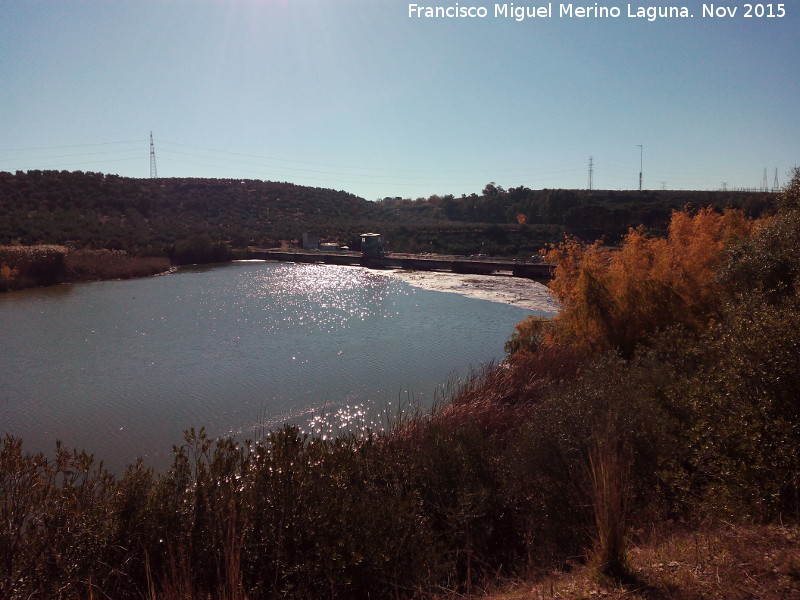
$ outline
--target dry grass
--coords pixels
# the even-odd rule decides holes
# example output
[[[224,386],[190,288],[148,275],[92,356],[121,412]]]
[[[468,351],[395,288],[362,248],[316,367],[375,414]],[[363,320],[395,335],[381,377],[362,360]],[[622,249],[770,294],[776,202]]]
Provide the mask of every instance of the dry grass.
[[[571,572],[555,572],[527,581],[514,583],[482,596],[479,600],[536,600],[553,599],[576,600],[604,599],[649,600],[743,600],[748,599],[771,600],[800,600],[800,528],[780,526],[726,526],[720,528],[681,532],[651,537],[656,539],[631,548],[628,555],[633,581],[625,585],[599,584],[590,566],[580,566]]]
[[[170,269],[170,260],[166,257],[137,257],[129,255],[122,251],[102,250],[77,250],[69,251],[66,256],[66,270],[68,281],[87,281],[111,279],[126,279],[153,275],[164,272]]]
[[[62,278],[67,248],[62,246],[50,245],[39,245],[35,246],[0,246],[0,291],[58,283]]]
[[[125,279],[148,276],[168,271],[171,266],[168,257],[140,257],[132,256],[123,251],[105,250],[75,250],[63,246],[47,245],[36,246],[0,246],[0,291],[20,289],[69,282],[92,281],[110,279]]]
[[[532,406],[540,402],[553,386],[575,376],[585,362],[585,356],[562,347],[548,347],[534,353],[523,352],[513,356],[510,360],[499,365],[492,364],[474,372],[464,381],[455,384],[455,388],[445,393],[445,401],[432,417],[436,424],[454,428],[465,425],[476,426],[486,433],[501,432],[515,429],[530,419]]]
[[[596,527],[596,546],[592,561],[599,576],[614,581],[625,581],[630,575],[627,540],[627,507],[631,464],[630,451],[619,435],[608,425],[596,437],[589,454],[590,496],[592,501]]]

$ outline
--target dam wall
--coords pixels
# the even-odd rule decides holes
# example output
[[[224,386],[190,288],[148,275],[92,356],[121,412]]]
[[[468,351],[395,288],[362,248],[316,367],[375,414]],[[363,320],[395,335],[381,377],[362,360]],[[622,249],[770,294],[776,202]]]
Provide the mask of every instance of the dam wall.
[[[360,253],[350,252],[315,252],[249,249],[236,254],[238,258],[303,263],[361,266],[376,269],[389,269],[394,268],[423,271],[447,271],[460,274],[486,275],[501,274],[537,280],[548,280],[552,278],[552,265],[539,262],[531,262],[508,259],[451,257],[432,255],[419,256],[399,255],[390,255],[379,258],[363,257]]]

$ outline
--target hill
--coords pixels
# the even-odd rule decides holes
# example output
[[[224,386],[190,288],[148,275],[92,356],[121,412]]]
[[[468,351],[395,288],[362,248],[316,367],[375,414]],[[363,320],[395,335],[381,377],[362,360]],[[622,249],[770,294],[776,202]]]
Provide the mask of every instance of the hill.
[[[26,245],[47,243],[129,250],[159,254],[178,241],[200,233],[235,246],[259,245],[268,246],[281,239],[295,239],[310,228],[319,231],[321,235],[338,235],[343,227],[350,227],[374,221],[379,212],[374,204],[345,192],[280,183],[251,180],[209,179],[135,179],[97,173],[42,171],[30,171],[26,173],[0,173],[0,244],[19,243]]]
[[[448,221],[453,223],[503,225],[518,224],[527,226],[528,230],[548,228],[559,231],[556,241],[560,241],[563,232],[591,241],[604,237],[613,242],[627,232],[629,228],[641,226],[655,232],[662,232],[669,221],[672,211],[687,207],[698,208],[710,206],[716,209],[739,208],[750,216],[759,216],[774,209],[775,194],[762,192],[649,190],[637,191],[545,189],[536,190],[520,187],[507,190],[489,183],[479,195],[473,194],[456,198],[451,195],[412,200],[397,198],[386,198],[379,203],[398,218],[422,224],[433,221]]]
[[[672,210],[687,207],[741,208],[754,217],[773,210],[774,194],[742,192],[536,190],[521,187],[508,190],[489,183],[480,194],[435,196],[417,199],[388,198],[374,203],[343,191],[256,180],[183,178],[137,179],[87,172],[48,171],[0,172],[0,244],[62,244],[77,248],[122,250],[145,255],[173,255],[177,244],[198,236],[236,248],[251,245],[269,247],[300,239],[304,231],[314,231],[321,239],[357,246],[358,234],[371,230],[383,233],[392,251],[464,254],[482,253],[503,256],[529,256],[543,247],[560,241],[565,233],[589,240],[603,237],[612,244],[630,228],[641,225],[653,233],[664,230]]]

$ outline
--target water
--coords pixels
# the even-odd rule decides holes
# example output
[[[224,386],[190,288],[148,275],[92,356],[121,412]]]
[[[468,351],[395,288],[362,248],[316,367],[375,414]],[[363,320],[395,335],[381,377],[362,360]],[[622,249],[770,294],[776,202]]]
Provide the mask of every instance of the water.
[[[421,290],[374,272],[352,267],[241,262],[222,266],[184,269],[165,277],[59,286],[0,295],[0,433],[22,437],[27,450],[51,453],[58,438],[71,448],[86,449],[115,471],[139,457],[159,470],[170,464],[172,445],[181,443],[184,429],[203,426],[212,436],[233,435],[250,438],[257,431],[293,422],[306,430],[322,414],[374,419],[381,408],[392,412],[409,401],[427,406],[450,378],[467,376],[470,368],[503,357],[503,344],[514,327],[529,311],[452,294]]]

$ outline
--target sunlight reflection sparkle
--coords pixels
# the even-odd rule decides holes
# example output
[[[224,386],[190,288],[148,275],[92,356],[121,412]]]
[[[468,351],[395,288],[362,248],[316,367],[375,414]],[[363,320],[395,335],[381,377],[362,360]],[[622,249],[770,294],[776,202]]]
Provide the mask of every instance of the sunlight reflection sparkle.
[[[305,327],[314,331],[331,331],[349,326],[353,320],[363,321],[372,317],[383,316],[387,307],[388,287],[391,283],[387,278],[358,268],[323,265],[303,265],[288,264],[277,266],[275,273],[263,276],[262,285],[247,286],[249,291],[242,302],[262,300],[268,297],[275,300],[278,317],[266,326],[269,331],[276,331],[287,325]]]

